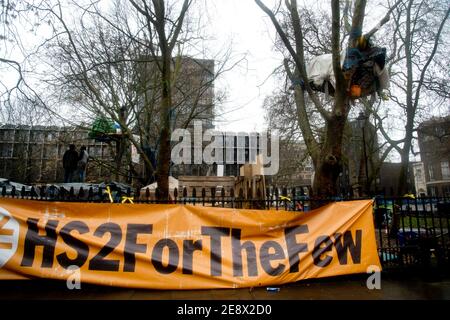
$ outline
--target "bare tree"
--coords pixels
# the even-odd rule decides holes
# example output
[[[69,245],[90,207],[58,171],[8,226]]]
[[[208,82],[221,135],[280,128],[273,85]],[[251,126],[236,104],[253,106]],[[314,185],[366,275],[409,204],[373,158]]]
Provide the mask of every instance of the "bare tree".
[[[156,171],[156,179],[161,192],[160,196],[163,200],[168,198],[168,179],[170,164],[170,109],[172,105],[172,63],[173,53],[182,29],[187,12],[193,2],[190,0],[184,0],[176,15],[174,12],[173,4],[166,3],[162,0],[153,0],[151,3],[144,0],[139,1],[130,0],[131,5],[143,16],[148,34],[151,38],[148,48],[154,58],[161,76],[160,80],[161,85],[160,120],[161,129],[160,134],[160,141],[158,149],[158,161]],[[159,48],[159,55],[155,49],[155,45]]]
[[[37,75],[36,66],[38,65],[34,59],[41,48],[46,45],[47,37],[46,32],[53,25],[54,21],[43,9],[49,8],[53,5],[51,1],[39,0],[9,0],[0,2],[0,111],[4,114],[17,116],[18,112],[14,108],[19,104],[22,109],[26,108],[29,114],[38,114],[42,118],[44,112],[47,123],[54,118],[61,118],[58,113],[45,102],[44,96],[36,84],[35,76]],[[24,117],[23,121],[29,121]]]
[[[165,30],[171,40],[163,39],[166,43],[163,51],[159,42],[163,32],[157,29],[154,15],[158,15],[158,24],[172,24],[177,6],[167,3],[128,2],[117,0],[111,12],[101,11],[93,2],[83,6],[73,4],[80,13],[72,26],[65,22],[67,18],[61,5],[53,7],[50,12],[62,24],[62,30],[48,48],[47,53],[53,72],[47,80],[58,92],[62,92],[61,99],[76,109],[86,123],[92,123],[93,119],[99,116],[103,116],[118,123],[122,133],[116,136],[112,144],[117,167],[113,170],[117,176],[126,175],[130,172],[144,184],[148,183],[156,172],[158,184],[163,192],[162,179],[166,181],[170,163],[170,129],[174,122],[181,127],[186,127],[196,118],[208,116],[213,118],[216,102],[222,97],[214,93],[214,81],[223,73],[229,70],[227,59],[230,52],[214,57],[210,60],[190,58],[182,54],[189,43],[205,39],[191,37],[189,32],[172,30],[172,32]],[[131,162],[130,145],[135,147],[144,163],[144,172],[135,169]],[[148,152],[150,146],[157,150],[158,159],[156,168]],[[176,24],[184,22],[180,15],[187,14],[180,11]],[[184,11],[190,6],[190,2],[185,2],[180,10]],[[165,15],[166,9],[159,7],[163,4],[168,7]],[[180,33],[174,39],[173,31]],[[165,66],[165,58],[170,65]]]
[[[449,79],[448,66],[450,61],[448,57],[448,18],[450,11],[449,3],[444,2],[421,0],[404,0],[393,9],[393,19],[386,36],[390,45],[389,72],[390,70],[392,88],[390,92],[391,103],[385,104],[388,109],[378,106],[377,110],[371,108],[380,125],[380,131],[390,148],[396,150],[400,156],[402,165],[399,173],[397,194],[402,195],[411,191],[412,186],[407,186],[408,169],[416,135],[418,122],[436,113],[436,109],[443,105],[448,115]],[[393,138],[388,125],[389,115],[397,115],[398,120],[403,120],[396,125],[404,127],[403,137],[399,139]]]
[[[293,69],[287,61],[284,66],[291,80],[300,79],[304,82],[304,90],[301,85],[294,85],[294,96],[296,108],[297,121],[302,133],[303,138],[314,163],[315,173],[313,190],[317,196],[331,196],[337,194],[336,182],[342,167],[342,141],[347,120],[351,107],[351,100],[348,93],[348,81],[344,76],[340,63],[342,43],[341,30],[349,16],[350,9],[347,5],[342,9],[338,0],[331,1],[331,46],[330,50],[332,54],[333,68],[335,79],[335,91],[334,98],[330,105],[322,101],[309,85],[305,65],[305,49],[304,22],[300,17],[299,10],[296,0],[285,0],[287,23],[292,27],[292,35],[289,35],[277,16],[277,12],[272,11],[260,0],[255,0],[257,4],[270,18],[284,46],[293,62]],[[362,34],[366,4],[365,0],[357,0],[354,5],[351,17],[350,35],[347,48],[354,48],[358,39]],[[308,115],[305,91],[312,102],[315,110],[323,120],[324,124],[323,134],[320,140],[315,136],[311,126],[310,116]],[[372,34],[388,19],[390,11],[378,26],[367,33]],[[341,8],[344,12],[344,19],[341,19]]]
[[[379,175],[382,164],[390,154],[393,148],[386,141],[380,142],[378,138],[379,124],[370,112],[373,108],[373,100],[363,99],[362,107],[364,114],[363,126],[361,129],[355,118],[350,116],[344,130],[343,138],[342,177],[347,178],[343,171],[348,170],[348,185],[344,186],[342,182],[340,187],[346,190],[339,190],[344,195],[351,194],[355,189],[360,188],[359,194],[365,193],[370,190],[375,191],[376,179]],[[283,142],[282,148],[288,149],[291,145],[294,151],[298,143],[302,144],[303,136],[297,120],[296,107],[294,99],[288,90],[279,89],[270,96],[266,97],[264,104],[267,125],[278,132]],[[317,140],[321,141],[324,132],[323,121],[307,99],[307,111],[312,131]],[[294,156],[288,161],[280,162],[280,175],[286,176],[290,173],[294,174],[304,166],[306,158]],[[365,139],[366,153],[363,152],[363,142],[361,130],[365,130]],[[368,172],[365,171],[366,161],[367,157]],[[283,87],[289,87],[288,83]]]

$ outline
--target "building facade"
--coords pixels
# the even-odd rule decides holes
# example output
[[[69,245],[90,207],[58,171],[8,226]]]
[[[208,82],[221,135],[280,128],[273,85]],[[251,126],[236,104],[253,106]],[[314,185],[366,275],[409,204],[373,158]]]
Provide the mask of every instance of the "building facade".
[[[444,196],[449,197],[450,193],[450,116],[440,118],[435,118],[420,124],[418,128],[418,138],[420,151],[420,155],[423,166],[427,192],[427,196]]]
[[[398,193],[398,187],[399,173],[401,169],[402,165],[401,163],[387,162],[383,162],[380,167],[379,176],[380,182],[378,185],[378,189],[377,194],[380,194],[391,197],[398,196],[404,196]],[[410,163],[408,169],[407,177],[406,186],[409,193],[415,193],[415,187],[413,171],[413,164]]]
[[[375,194],[379,186],[379,177],[377,168],[380,166],[378,139],[375,126],[365,116],[360,119],[349,121],[348,126],[345,132],[343,146],[343,168],[340,176],[338,180],[340,192],[343,196],[348,196],[359,197],[365,195]]]
[[[295,188],[301,193],[310,194],[314,177],[314,169],[312,160],[308,154],[306,146],[304,142],[280,140],[279,144],[280,148],[279,153],[279,172],[275,175],[266,177],[267,185],[270,185],[288,189]]]
[[[27,183],[48,183],[63,182],[64,178],[64,172],[62,164],[62,157],[70,144],[75,144],[78,151],[83,144],[87,147],[87,151],[90,156],[90,160],[87,168],[86,177],[86,182],[101,182],[110,177],[113,160],[110,148],[106,143],[97,142],[88,138],[88,131],[75,128],[67,128],[52,126],[24,126],[0,125],[0,177],[9,179],[16,182]]]
[[[414,183],[417,197],[418,196],[423,197],[427,196],[427,189],[425,175],[425,167],[423,163],[424,162],[416,162],[412,164],[413,175],[414,177]]]
[[[172,59],[173,82],[171,88],[172,107],[169,114],[171,131],[178,129],[185,129],[190,131],[192,140],[196,135],[202,135],[197,139],[202,139],[203,133],[209,129],[214,129],[215,109],[215,103],[216,97],[214,87],[215,75],[215,61],[208,59],[196,59],[184,56]],[[161,127],[160,107],[161,99],[160,72],[158,72],[158,61],[153,62],[146,57],[145,62],[137,65],[137,74],[140,83],[138,105],[138,114],[134,133],[139,136],[144,149],[154,153],[158,150],[159,138]],[[170,174],[175,177],[182,175],[192,175],[203,176],[216,174],[216,167],[203,164],[186,164],[180,165],[172,164]],[[195,132],[193,126],[194,121],[202,121],[202,133]],[[203,151],[195,149],[192,153]],[[172,141],[172,145],[177,143]]]

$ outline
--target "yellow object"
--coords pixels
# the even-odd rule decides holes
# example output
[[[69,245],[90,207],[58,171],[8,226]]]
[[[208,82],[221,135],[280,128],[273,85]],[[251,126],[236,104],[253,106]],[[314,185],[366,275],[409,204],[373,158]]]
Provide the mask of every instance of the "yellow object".
[[[284,196],[279,196],[280,200],[283,200],[290,201],[292,200],[288,197]]]
[[[112,193],[109,186],[108,185],[105,191],[106,194],[108,194],[110,202],[112,203],[114,202],[112,197]]]
[[[130,197],[122,196],[122,200],[121,203],[124,203],[128,201],[133,204],[134,204],[133,200],[135,199],[132,197]]]
[[[404,198],[408,198],[415,199],[415,196],[412,194],[407,194],[403,195]]]
[[[77,203],[24,200],[9,198],[0,198],[0,235],[9,234],[0,238],[1,257],[0,264],[0,279],[57,279],[72,282],[79,278],[84,283],[133,288],[161,289],[165,290],[232,288],[280,285],[306,279],[327,277],[366,272],[369,266],[380,266],[373,220],[373,200],[363,200],[332,203],[304,214],[287,211],[253,210],[171,204],[149,204],[129,205],[105,203]]]
[[[380,92],[379,95],[380,96],[382,100],[387,101],[389,100],[389,98],[385,92]]]
[[[367,46],[368,43],[366,37],[365,39],[364,35],[361,35],[357,40],[357,47],[361,50],[365,50]]]
[[[361,95],[361,87],[358,85],[352,85],[350,89],[350,95],[353,97],[360,97]]]

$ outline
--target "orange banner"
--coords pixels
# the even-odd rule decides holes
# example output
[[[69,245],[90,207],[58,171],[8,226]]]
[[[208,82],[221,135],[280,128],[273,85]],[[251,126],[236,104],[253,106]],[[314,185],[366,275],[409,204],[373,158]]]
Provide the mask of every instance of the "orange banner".
[[[28,279],[37,278],[68,279],[77,271],[82,282],[115,286],[160,289],[186,289],[231,288],[277,285],[305,279],[366,272],[371,264],[381,269],[376,245],[372,211],[372,201],[367,200],[333,203],[316,210],[305,212],[236,209],[182,205],[124,204],[48,202],[0,198],[0,279]]]

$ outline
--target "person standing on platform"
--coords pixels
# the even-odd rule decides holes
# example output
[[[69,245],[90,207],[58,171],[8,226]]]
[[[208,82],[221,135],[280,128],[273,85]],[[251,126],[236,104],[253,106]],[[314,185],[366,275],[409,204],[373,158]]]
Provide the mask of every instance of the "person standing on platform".
[[[66,151],[63,156],[64,179],[64,183],[69,183],[73,182],[74,174],[77,169],[78,157],[78,153],[75,148],[75,147],[74,143],[69,145],[69,150]]]
[[[78,160],[78,168],[79,180],[80,182],[84,182],[85,180],[87,164],[89,160],[89,155],[86,150],[86,146],[82,146],[80,149],[80,152]]]

